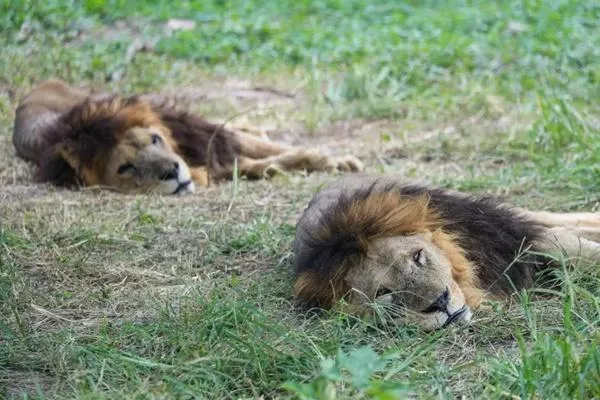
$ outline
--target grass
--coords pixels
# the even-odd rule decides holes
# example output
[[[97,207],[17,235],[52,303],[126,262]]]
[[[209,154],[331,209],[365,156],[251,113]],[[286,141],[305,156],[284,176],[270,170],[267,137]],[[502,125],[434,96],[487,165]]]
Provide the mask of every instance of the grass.
[[[477,312],[471,328],[424,334],[413,327],[353,318],[338,310],[314,317],[294,309],[290,278],[295,221],[319,185],[335,177],[319,174],[306,177],[295,175],[266,182],[233,181],[183,198],[119,195],[95,190],[65,191],[31,183],[29,167],[15,158],[10,139],[15,105],[36,81],[52,76],[129,93],[164,89],[194,96],[193,108],[217,120],[239,114],[234,122],[258,124],[279,140],[315,145],[326,151],[355,153],[365,161],[369,171],[401,175],[471,192],[498,194],[519,205],[552,210],[598,210],[600,187],[600,106],[600,4],[581,1],[369,1],[357,0],[297,1],[139,1],[103,0],[69,1],[0,0],[0,45],[4,51],[0,63],[0,217],[0,398],[298,398],[302,399],[413,398],[600,398],[600,273],[594,264],[558,272],[564,286],[556,292],[522,292],[509,304],[492,303]],[[164,26],[171,17],[193,20],[194,29],[168,32]]]

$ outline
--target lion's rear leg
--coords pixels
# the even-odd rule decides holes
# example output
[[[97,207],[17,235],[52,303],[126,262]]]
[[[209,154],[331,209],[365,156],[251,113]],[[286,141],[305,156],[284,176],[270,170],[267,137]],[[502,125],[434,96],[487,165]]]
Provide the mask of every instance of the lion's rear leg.
[[[235,134],[241,148],[240,171],[250,176],[259,176],[272,175],[278,172],[294,170],[321,171],[342,171],[357,172],[363,170],[364,166],[360,160],[353,156],[329,157],[321,154],[313,150],[299,149],[269,141],[263,140],[247,134],[237,132]]]
[[[535,243],[535,248],[537,251],[551,253],[561,253],[565,255],[569,258],[582,258],[597,262],[600,262],[600,245],[597,241],[591,240],[572,229],[564,227],[553,227],[551,228],[546,228],[544,232],[544,237]]]
[[[257,178],[266,177],[292,170],[305,170],[309,172],[318,171],[360,171],[363,167],[361,162],[352,156],[342,157],[328,157],[320,154],[314,151],[306,150],[294,150],[275,156],[259,159],[241,158],[239,167],[242,174],[250,177]]]
[[[548,228],[563,228],[567,231],[576,236],[600,243],[600,213],[583,212],[565,213],[555,213],[543,211],[532,211],[524,209],[518,209],[520,213],[536,223]]]
[[[239,132],[234,132],[235,137],[240,145],[242,156],[252,159],[262,159],[268,157],[280,155],[287,152],[293,151],[293,148],[288,146],[273,142],[264,140],[250,134]]]
[[[557,213],[542,211],[532,211],[524,209],[519,209],[519,211],[530,219],[546,227],[579,227],[598,228],[600,231],[600,213],[584,212],[562,213]]]
[[[593,227],[566,227],[564,228],[572,234],[585,239],[590,240],[594,242],[600,243],[600,229]]]

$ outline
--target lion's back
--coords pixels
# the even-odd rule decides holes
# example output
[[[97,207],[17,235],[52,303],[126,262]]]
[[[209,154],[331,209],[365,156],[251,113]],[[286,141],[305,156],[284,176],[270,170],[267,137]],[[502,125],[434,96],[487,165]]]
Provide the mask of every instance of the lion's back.
[[[45,150],[60,140],[52,128],[56,126],[61,116],[75,105],[82,101],[91,93],[87,90],[74,88],[59,79],[49,79],[39,84],[24,96],[16,110],[13,128],[13,143],[18,155],[23,159],[37,163]]]

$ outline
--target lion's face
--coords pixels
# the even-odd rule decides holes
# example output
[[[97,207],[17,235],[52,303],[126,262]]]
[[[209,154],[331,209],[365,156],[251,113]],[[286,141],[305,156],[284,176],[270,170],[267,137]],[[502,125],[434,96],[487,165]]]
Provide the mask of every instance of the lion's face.
[[[453,278],[451,263],[442,250],[431,241],[431,233],[426,232],[408,236],[397,236],[377,239],[372,242],[364,261],[352,268],[346,276],[346,283],[351,288],[350,303],[359,304],[375,301],[383,306],[385,310],[395,318],[401,318],[417,324],[427,331],[447,326],[453,323],[468,323],[472,314],[466,303],[464,294]]]
[[[129,193],[138,193],[157,192],[163,194],[180,194],[194,192],[194,185],[191,179],[190,171],[184,160],[176,154],[161,127],[133,127],[127,130],[109,155],[104,172],[104,183],[118,190]]]

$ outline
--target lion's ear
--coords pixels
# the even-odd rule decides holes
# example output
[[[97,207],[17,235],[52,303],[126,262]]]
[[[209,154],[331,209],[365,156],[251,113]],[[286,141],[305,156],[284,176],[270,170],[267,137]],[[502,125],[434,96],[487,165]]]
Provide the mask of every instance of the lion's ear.
[[[81,165],[81,160],[77,155],[78,140],[74,139],[68,139],[63,142],[56,147],[56,153],[68,164],[75,170],[79,169]]]
[[[74,142],[69,140],[60,143],[50,148],[42,155],[36,176],[36,180],[42,182],[51,182],[58,186],[77,186],[83,184],[90,186],[97,185],[101,182],[98,177],[98,173],[86,163],[78,155],[76,147],[73,147]]]
[[[58,150],[60,156],[76,173],[79,178],[82,179],[87,186],[91,186],[100,184],[100,180],[97,171],[94,170],[92,161],[90,156],[86,159],[82,159],[81,154],[92,154],[89,148],[94,144],[86,142],[86,137],[82,137],[78,140],[69,139],[61,144]]]
[[[36,174],[36,180],[40,182],[51,182],[58,186],[72,186],[77,185],[78,182],[76,168],[72,165],[63,157],[61,149],[62,144],[58,144],[47,150],[41,157],[38,170]]]

